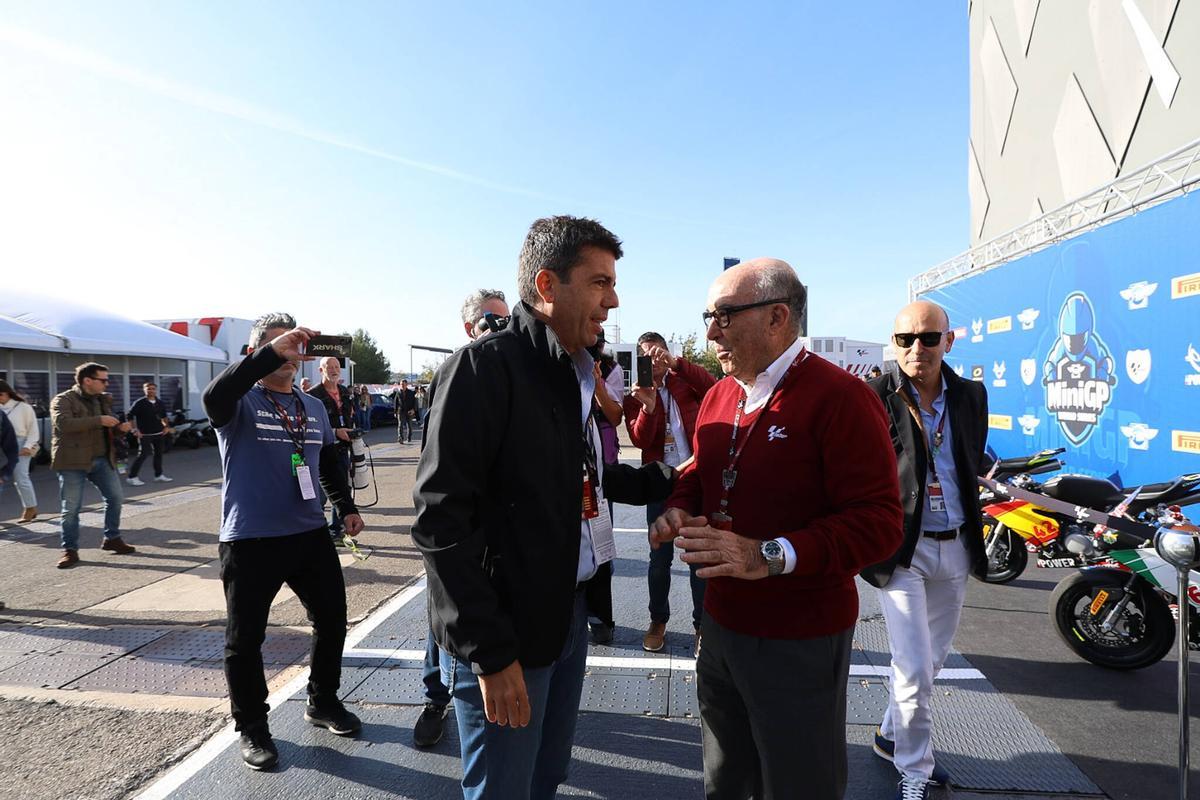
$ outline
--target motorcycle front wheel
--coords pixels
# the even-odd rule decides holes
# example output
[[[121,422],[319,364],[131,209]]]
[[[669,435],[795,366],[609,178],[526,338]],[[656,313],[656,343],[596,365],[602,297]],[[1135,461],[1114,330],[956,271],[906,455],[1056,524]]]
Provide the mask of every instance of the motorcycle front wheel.
[[[1060,637],[1078,655],[1094,664],[1113,669],[1127,670],[1144,668],[1161,660],[1171,648],[1175,636],[1174,618],[1166,601],[1141,579],[1137,579],[1127,603],[1109,631],[1101,630],[1101,624],[1122,597],[1129,574],[1114,570],[1090,570],[1074,573],[1057,585],[1050,600],[1050,612]]]
[[[1023,572],[1027,565],[1028,555],[1023,538],[1018,534],[992,517],[985,515],[982,521],[982,526],[985,550],[992,548],[988,560],[986,576],[978,579],[986,583],[1003,584],[1013,581]]]

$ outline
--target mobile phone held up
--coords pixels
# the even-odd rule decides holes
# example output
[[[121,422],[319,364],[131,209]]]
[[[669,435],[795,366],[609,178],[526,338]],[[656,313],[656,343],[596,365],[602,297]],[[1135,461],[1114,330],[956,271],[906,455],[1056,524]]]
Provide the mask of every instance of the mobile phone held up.
[[[636,364],[637,386],[645,388],[651,388],[653,384],[652,358],[647,355],[638,355]]]
[[[329,356],[344,359],[350,357],[352,337],[340,335],[318,335],[310,338],[305,348],[305,354],[317,358]]]

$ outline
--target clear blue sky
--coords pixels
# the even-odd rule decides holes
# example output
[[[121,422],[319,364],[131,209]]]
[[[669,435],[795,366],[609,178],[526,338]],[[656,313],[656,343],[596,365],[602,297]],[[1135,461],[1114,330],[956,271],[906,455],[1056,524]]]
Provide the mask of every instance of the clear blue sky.
[[[515,262],[525,231],[534,218],[558,212],[596,217],[624,239],[627,256],[617,265],[623,339],[652,327],[667,335],[699,332],[706,291],[724,256],[775,256],[789,261],[809,286],[811,332],[884,341],[909,277],[967,247],[968,45],[966,7],[961,3],[590,3],[0,2],[0,255],[5,282],[99,304],[136,317],[254,316],[266,310],[291,310],[303,323],[329,331],[365,326],[397,366],[408,366],[410,344],[460,345],[460,301],[473,287],[501,288],[515,298]]]

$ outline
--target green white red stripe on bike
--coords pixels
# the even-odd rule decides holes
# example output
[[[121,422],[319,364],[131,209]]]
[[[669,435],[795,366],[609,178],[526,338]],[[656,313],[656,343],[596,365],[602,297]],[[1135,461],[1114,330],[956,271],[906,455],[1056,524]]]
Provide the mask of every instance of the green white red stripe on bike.
[[[1178,580],[1176,568],[1161,558],[1152,547],[1112,551],[1107,556],[1125,566],[1158,588],[1175,597]],[[1189,574],[1189,603],[1200,610],[1200,573],[1194,570]]]

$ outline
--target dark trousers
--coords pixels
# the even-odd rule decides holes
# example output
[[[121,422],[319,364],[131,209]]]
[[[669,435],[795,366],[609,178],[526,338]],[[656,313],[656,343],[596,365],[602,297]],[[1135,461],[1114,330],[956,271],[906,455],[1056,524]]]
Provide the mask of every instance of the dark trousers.
[[[398,414],[397,435],[397,441],[411,441],[413,432],[416,424],[415,412],[411,412],[415,415],[410,419],[408,411],[402,411]]]
[[[599,565],[595,575],[585,584],[585,598],[588,610],[589,620],[595,620],[611,628],[615,627],[615,622],[613,618],[613,607],[611,585],[614,570],[613,563],[609,561]],[[610,519],[613,519],[613,501],[608,501]]]
[[[671,616],[669,599],[671,576],[671,567],[674,556],[674,546],[670,543],[663,543],[657,548],[650,551],[647,574],[649,594],[649,609],[651,621],[666,624]],[[692,617],[694,629],[700,628],[704,602],[705,581],[696,575],[697,566],[689,565],[689,577],[692,600]],[[647,524],[652,524],[665,510],[665,502],[648,504],[646,508]]]
[[[143,435],[140,440],[139,452],[129,471],[129,478],[136,478],[140,469],[147,457],[153,454],[153,466],[155,477],[163,475],[163,456],[165,448],[165,433],[157,435]]]
[[[440,653],[431,628],[427,633],[427,644],[423,668],[422,680],[424,687],[424,693],[427,701],[441,707],[448,706],[451,700],[449,689],[442,683],[442,673],[440,663]]]
[[[344,524],[340,514],[334,505],[330,503],[331,512],[330,517],[329,531],[331,538],[341,539],[344,529]],[[348,447],[339,446],[337,451],[339,465],[348,477],[350,473],[351,455]]]
[[[300,534],[219,543],[221,574],[227,606],[226,642],[224,664],[235,728],[241,731],[266,722],[268,693],[261,654],[271,603],[285,582],[303,604],[313,628],[308,689],[309,701],[318,706],[337,704],[347,620],[345,588],[341,567],[327,528],[323,527]]]
[[[708,800],[792,800],[842,800],[847,782],[846,725],[846,693],[853,628],[828,636],[802,640],[767,639],[736,633],[706,615],[702,624],[703,642],[697,664],[697,692],[702,724],[705,791]]]

